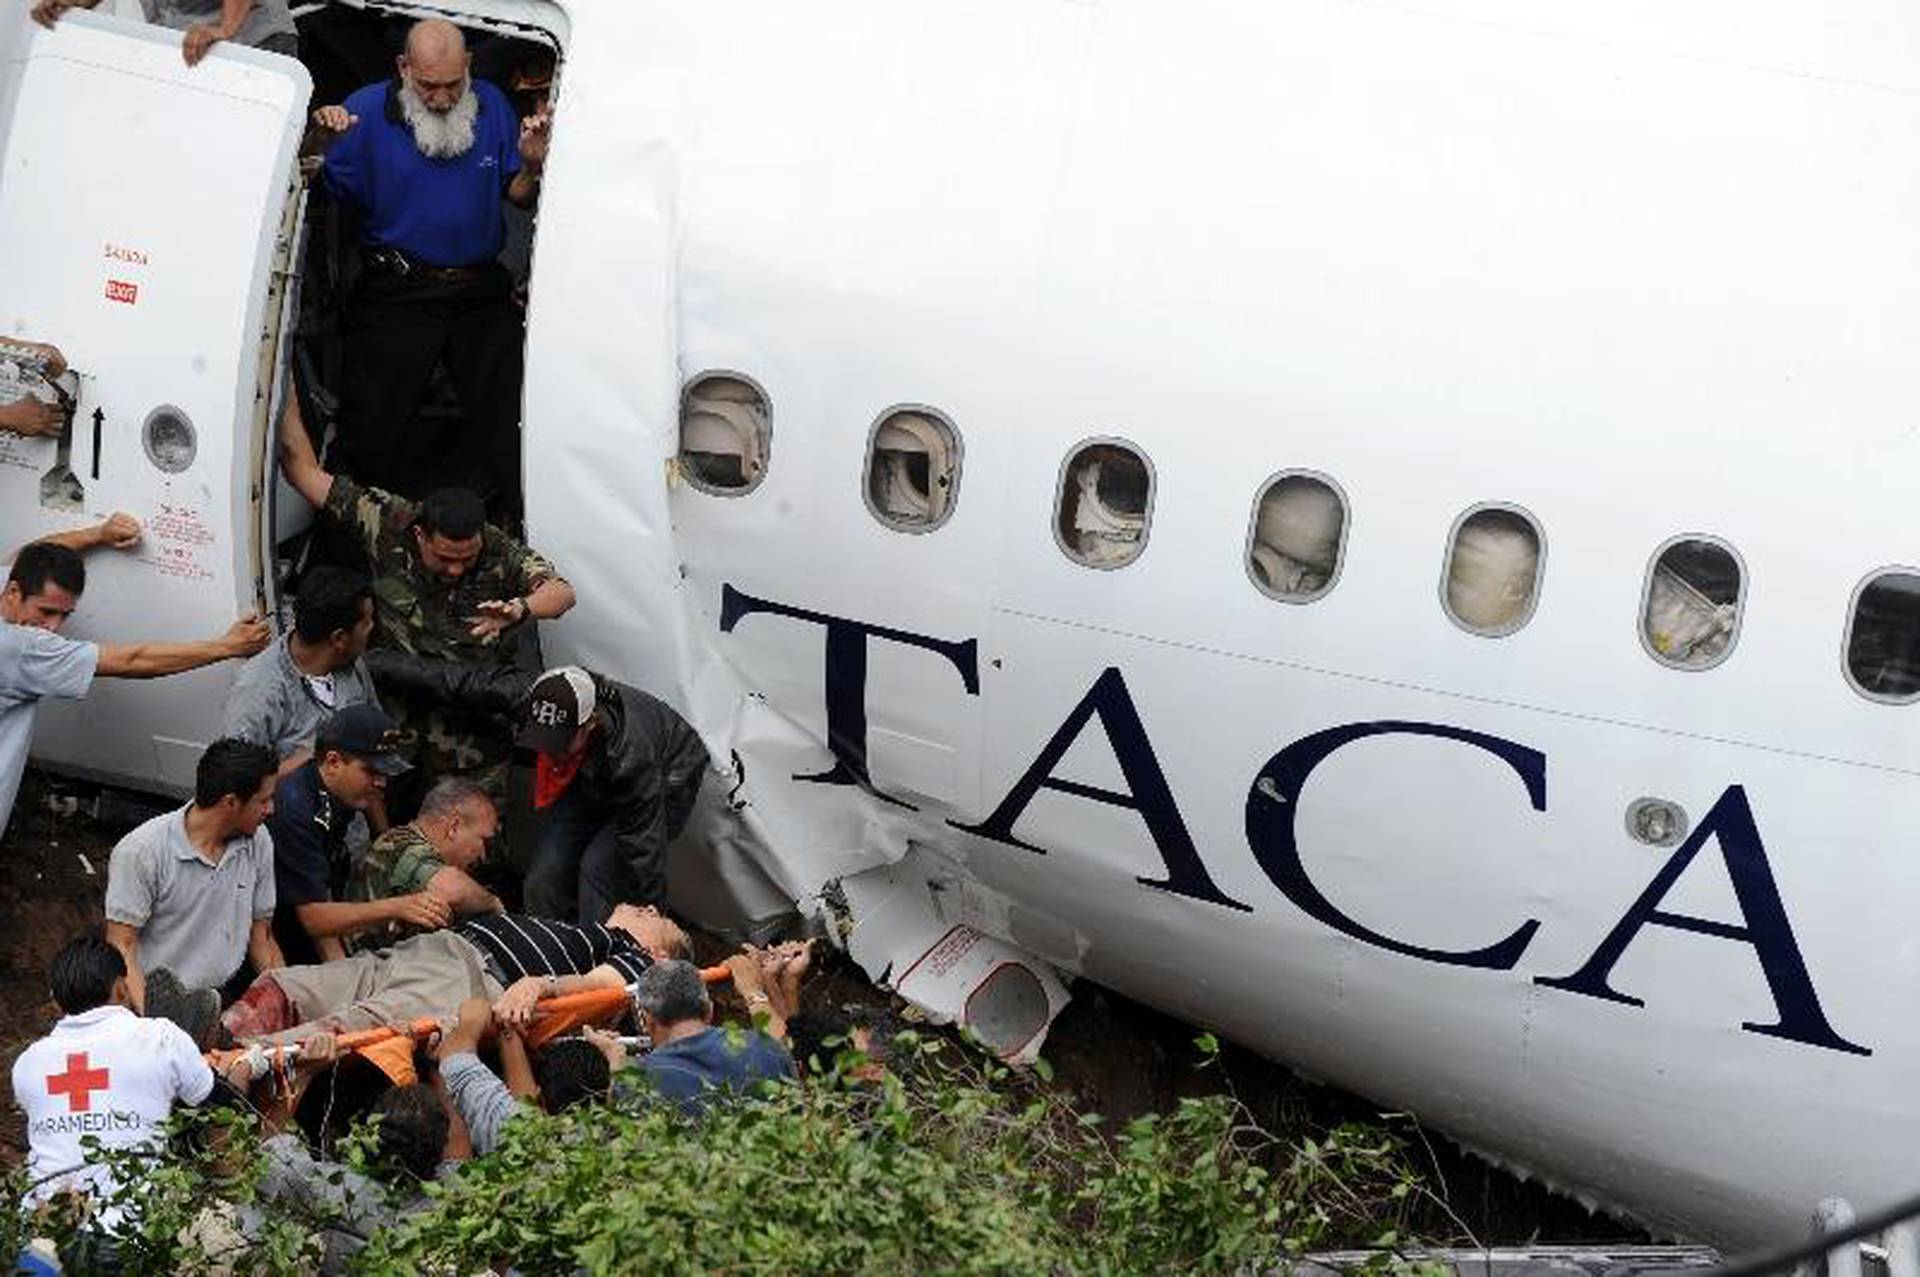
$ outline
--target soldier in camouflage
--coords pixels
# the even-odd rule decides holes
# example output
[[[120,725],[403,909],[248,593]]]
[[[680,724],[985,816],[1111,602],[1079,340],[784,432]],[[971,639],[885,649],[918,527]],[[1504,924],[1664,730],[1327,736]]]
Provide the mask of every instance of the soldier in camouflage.
[[[416,503],[324,470],[316,456],[295,395],[290,395],[280,434],[282,473],[292,487],[365,548],[373,566],[376,613],[373,646],[465,664],[512,665],[515,644],[502,638],[528,621],[558,618],[575,604],[575,592],[547,560],[486,521],[479,496],[465,489],[443,489]],[[503,801],[511,746],[495,725],[449,707],[412,703],[403,696],[384,700],[393,717],[416,741],[416,762],[425,779],[462,774],[482,784],[497,802]]]
[[[428,792],[414,821],[391,830],[377,839],[354,869],[346,897],[355,902],[370,902],[425,892],[446,903],[456,917],[502,912],[502,902],[471,876],[498,827],[497,811],[482,788],[470,780],[453,776],[439,782]],[[418,931],[394,922],[379,930],[361,934],[355,948],[366,950],[385,948]]]

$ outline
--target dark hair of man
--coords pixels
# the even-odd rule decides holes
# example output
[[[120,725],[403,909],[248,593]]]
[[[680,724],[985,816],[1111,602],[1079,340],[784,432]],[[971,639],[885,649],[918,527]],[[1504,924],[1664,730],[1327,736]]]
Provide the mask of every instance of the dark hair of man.
[[[85,564],[79,552],[69,547],[52,542],[36,541],[21,548],[12,564],[8,580],[17,584],[23,597],[30,597],[43,593],[50,582],[76,597],[84,592],[86,577]]]
[[[831,1074],[841,1053],[855,1049],[852,1036],[855,1025],[851,1017],[838,1008],[826,1007],[802,1011],[787,1020],[787,1029],[793,1059],[803,1069],[819,1075]]]
[[[98,935],[86,935],[73,940],[56,953],[49,964],[48,977],[52,997],[63,1014],[74,1015],[105,1005],[111,998],[115,981],[126,975],[125,961],[119,950]]]
[[[605,1054],[583,1038],[562,1038],[550,1044],[535,1056],[534,1067],[543,1105],[548,1113],[557,1114],[580,1103],[605,1100],[609,1093],[611,1074]]]
[[[642,972],[637,983],[635,1004],[658,1022],[669,1024],[706,1017],[710,1004],[698,969],[690,962],[678,959],[655,961]]]
[[[200,758],[196,770],[194,801],[201,808],[212,808],[228,795],[237,796],[244,804],[259,791],[262,782],[277,771],[278,759],[269,747],[251,742],[224,737],[210,744]]]
[[[485,525],[485,507],[480,497],[471,490],[463,488],[441,488],[429,494],[417,508],[417,524],[426,534],[462,541],[481,535]]]
[[[310,643],[323,642],[336,632],[350,631],[359,623],[362,601],[372,599],[371,580],[362,573],[336,566],[320,566],[309,570],[301,581],[294,603],[294,630],[301,639]]]
[[[338,1059],[306,1087],[296,1106],[295,1120],[311,1144],[325,1156],[338,1156],[337,1142],[374,1110],[379,1100],[394,1088],[394,1083],[380,1068],[361,1054],[349,1054]]]
[[[442,1160],[450,1127],[449,1120],[435,1093],[430,1087],[418,1083],[394,1088],[383,1095],[372,1111],[377,1120],[377,1160],[391,1173],[402,1173],[422,1182],[434,1180]]]

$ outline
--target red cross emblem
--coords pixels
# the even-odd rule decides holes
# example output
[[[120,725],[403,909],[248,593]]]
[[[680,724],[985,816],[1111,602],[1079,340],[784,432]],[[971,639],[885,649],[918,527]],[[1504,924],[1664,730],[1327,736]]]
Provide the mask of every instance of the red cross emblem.
[[[67,1070],[64,1074],[49,1075],[46,1080],[47,1093],[51,1096],[66,1095],[70,1113],[89,1112],[91,1092],[109,1087],[109,1071],[105,1068],[91,1069],[86,1052],[71,1053],[66,1056]]]

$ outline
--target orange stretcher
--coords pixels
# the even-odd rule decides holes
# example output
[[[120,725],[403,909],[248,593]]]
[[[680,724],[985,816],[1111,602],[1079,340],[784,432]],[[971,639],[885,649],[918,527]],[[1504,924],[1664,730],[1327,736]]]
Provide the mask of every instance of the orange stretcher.
[[[586,1025],[603,1026],[620,1018],[630,1006],[633,989],[629,986],[624,988],[595,989],[543,999],[538,1003],[534,1021],[521,1035],[529,1048],[536,1048],[556,1038]],[[701,979],[709,985],[730,982],[732,973],[722,965],[700,969]]]
[[[529,1048],[535,1048],[586,1025],[603,1026],[619,1019],[630,1007],[634,991],[632,985],[618,988],[594,989],[542,999],[537,1005],[534,1020],[522,1036]],[[368,1052],[385,1072],[393,1073],[384,1057],[388,1052],[368,1051],[396,1038],[409,1037],[416,1046],[442,1030],[435,1019],[422,1017],[405,1027],[381,1026],[335,1034],[337,1053]],[[273,1071],[282,1072],[299,1060],[300,1046],[296,1044],[262,1048]],[[207,1053],[206,1059],[219,1072],[254,1048],[244,1047]],[[725,965],[701,968],[701,980],[710,985],[731,982],[731,973]]]

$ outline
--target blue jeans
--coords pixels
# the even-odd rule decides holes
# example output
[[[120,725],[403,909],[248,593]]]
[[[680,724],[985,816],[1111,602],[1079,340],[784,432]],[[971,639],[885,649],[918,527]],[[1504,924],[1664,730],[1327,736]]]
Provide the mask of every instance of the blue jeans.
[[[616,902],[659,903],[638,898],[641,889],[606,812],[572,792],[563,795],[548,812],[523,884],[523,906],[533,915],[589,924],[603,922]]]

